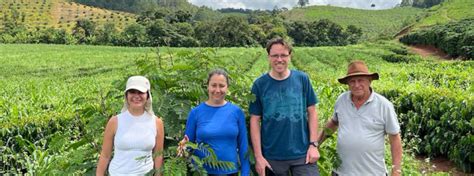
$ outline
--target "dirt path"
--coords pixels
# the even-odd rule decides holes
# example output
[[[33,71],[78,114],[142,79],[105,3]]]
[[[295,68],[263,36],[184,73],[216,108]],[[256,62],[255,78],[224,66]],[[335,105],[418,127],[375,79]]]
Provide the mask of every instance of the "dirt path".
[[[465,176],[469,175],[473,176],[471,175],[473,174],[465,173],[456,168],[455,164],[451,161],[445,157],[439,157],[433,158],[428,160],[425,156],[417,156],[416,159],[420,161],[422,163],[420,168],[422,173],[426,175],[429,175],[440,172],[445,172],[451,174],[449,175],[458,176]]]
[[[440,49],[430,45],[410,45],[412,46],[408,46],[409,50],[413,52],[414,53],[421,55],[423,57],[427,57],[432,56],[443,59],[450,60],[455,59],[451,57],[450,56]],[[397,40],[402,37],[408,34],[411,30],[413,26],[408,26],[403,29],[398,33],[394,36]]]
[[[410,51],[411,51],[420,55],[423,57],[427,57],[431,56],[438,57],[438,58],[450,60],[452,59],[454,59],[440,49],[437,48],[433,46],[427,45],[411,45],[413,46],[409,46]]]

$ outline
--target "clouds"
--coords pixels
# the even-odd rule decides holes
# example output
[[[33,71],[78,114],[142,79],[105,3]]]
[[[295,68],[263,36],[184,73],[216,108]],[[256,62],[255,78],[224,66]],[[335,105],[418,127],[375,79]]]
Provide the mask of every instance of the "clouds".
[[[280,8],[282,7],[291,8],[297,5],[298,0],[188,0],[189,2],[198,6],[206,6],[210,7],[214,9],[225,8],[231,8],[258,9],[272,9],[276,6]],[[329,5],[343,7],[347,7],[363,9],[384,9],[391,8],[400,3],[402,0],[309,0],[310,5]],[[376,7],[370,7],[373,3]]]

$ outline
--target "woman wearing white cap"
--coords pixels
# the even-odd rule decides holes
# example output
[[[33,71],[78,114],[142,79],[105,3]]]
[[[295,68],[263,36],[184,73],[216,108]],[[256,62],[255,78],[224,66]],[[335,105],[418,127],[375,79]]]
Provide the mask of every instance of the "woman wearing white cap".
[[[160,169],[163,163],[163,156],[158,154],[163,150],[164,136],[164,129],[162,120],[154,115],[152,108],[152,98],[150,90],[150,83],[148,79],[142,76],[131,76],[127,82],[125,92],[125,101],[121,113],[116,116],[111,117],[108,122],[105,130],[102,148],[97,167],[96,175],[104,175],[107,167],[110,175],[144,175],[154,169]],[[112,149],[114,154],[112,160],[110,161],[112,154]]]

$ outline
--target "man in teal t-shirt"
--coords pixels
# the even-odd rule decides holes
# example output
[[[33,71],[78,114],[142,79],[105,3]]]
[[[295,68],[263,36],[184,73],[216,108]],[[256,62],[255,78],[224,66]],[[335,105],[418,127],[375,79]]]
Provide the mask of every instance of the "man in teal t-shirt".
[[[298,176],[302,175],[307,176],[320,175],[316,163],[319,157],[317,138],[318,120],[315,105],[318,101],[310,82],[308,75],[300,71],[287,69],[290,62],[292,49],[290,44],[280,38],[270,40],[267,46],[268,59],[271,66],[271,70],[257,79],[252,86],[252,93],[256,96],[256,100],[250,103],[249,110],[251,115],[250,124],[250,128],[252,144],[256,161],[256,171],[261,175],[269,174],[276,175],[289,175]]]

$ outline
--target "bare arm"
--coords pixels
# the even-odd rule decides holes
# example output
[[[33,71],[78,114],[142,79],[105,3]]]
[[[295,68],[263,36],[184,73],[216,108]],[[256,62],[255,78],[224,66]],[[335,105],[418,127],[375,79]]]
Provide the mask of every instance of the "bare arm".
[[[116,131],[117,125],[117,116],[112,116],[114,117],[110,118],[106,126],[103,139],[103,143],[97,166],[96,173],[97,176],[101,176],[106,174],[107,167],[111,158],[111,153],[112,155],[114,136]]]
[[[392,160],[392,176],[396,176],[401,175],[401,171],[402,149],[401,138],[400,133],[394,135],[390,134],[389,135],[389,140],[391,148]]]
[[[250,122],[250,128],[252,145],[254,152],[255,158],[259,157],[263,157],[263,155],[261,149],[261,139],[260,128],[261,128],[260,124],[260,120],[261,116],[251,115]]]
[[[324,130],[329,130],[330,130],[330,134],[331,134],[335,131],[337,130],[338,126],[338,122],[333,120],[334,119],[330,119],[327,123],[326,122],[325,129],[323,129],[320,133],[318,137],[319,144],[321,145],[324,141],[326,139],[326,135],[329,133]]]
[[[313,105],[308,107],[307,106],[308,118],[308,124],[310,135],[310,141],[316,141],[318,137],[318,118],[316,109],[315,105]]]
[[[265,167],[267,167],[271,168],[269,164],[265,158],[263,156],[261,148],[261,137],[260,128],[261,130],[260,122],[261,116],[253,115],[251,115],[250,122],[250,127],[251,139],[254,152],[254,154],[256,162],[256,170],[259,175],[264,176],[265,176]]]
[[[163,162],[163,154],[164,136],[165,136],[164,131],[164,127],[163,122],[161,118],[157,118],[156,121],[156,131],[157,129],[156,141],[153,153],[154,159],[154,169],[161,171],[160,169],[161,169]],[[156,175],[161,175],[160,171],[159,173],[154,174]]]
[[[307,106],[308,120],[308,125],[310,136],[310,142],[317,141],[318,137],[318,120],[317,113],[315,105],[313,105],[308,107]],[[317,148],[311,145],[310,145],[307,152],[306,163],[312,163],[316,162],[319,158],[320,157],[319,152]]]

